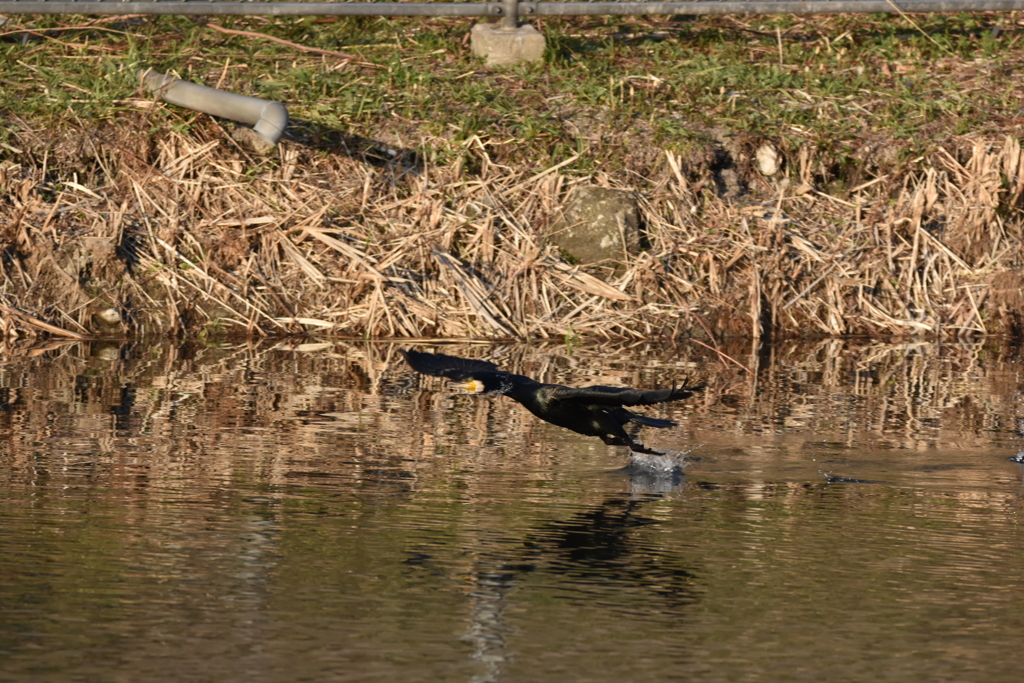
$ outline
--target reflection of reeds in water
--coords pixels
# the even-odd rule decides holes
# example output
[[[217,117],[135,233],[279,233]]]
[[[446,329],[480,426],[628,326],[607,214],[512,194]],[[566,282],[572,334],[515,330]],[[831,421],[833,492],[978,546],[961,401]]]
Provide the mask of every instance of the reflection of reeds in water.
[[[742,206],[716,196],[708,169],[683,169],[680,159],[666,152],[663,173],[635,186],[650,249],[623,257],[621,268],[590,271],[567,263],[543,238],[575,185],[587,181],[622,187],[607,176],[582,180],[545,172],[505,169],[482,161],[480,177],[465,177],[460,166],[405,173],[285,145],[277,163],[250,177],[244,162],[197,128],[192,138],[170,132],[144,154],[123,154],[133,146],[131,135],[105,151],[103,185],[50,197],[40,168],[0,168],[0,193],[7,193],[17,216],[3,267],[0,325],[9,332],[78,335],[95,329],[97,314],[111,306],[123,314],[116,331],[197,333],[204,330],[272,334],[320,328],[339,335],[404,337],[645,338],[711,331],[716,335],[898,333],[965,334],[1020,327],[1018,274],[1014,254],[1020,251],[1021,221],[1017,207],[1024,185],[1020,147],[1014,138],[964,140],[959,148],[942,148],[894,172],[837,194],[812,191],[815,160],[803,153],[787,186],[750,181],[761,190]]]
[[[435,553],[428,541],[435,533],[459,547],[446,575],[459,577],[467,597],[469,625],[459,633],[471,644],[484,675],[502,672],[506,660],[504,607],[528,564],[558,569],[543,557],[568,560],[567,571],[580,569],[571,547],[524,544],[540,513],[558,520],[600,507],[609,495],[640,501],[679,489],[680,481],[649,473],[607,474],[629,463],[625,452],[541,422],[506,398],[453,395],[436,379],[414,375],[390,344],[183,346],[117,348],[74,342],[31,357],[9,358],[0,369],[0,489],[43,501],[52,514],[79,512],[86,504],[107,511],[127,556],[146,565],[151,533],[188,550],[154,569],[174,581],[208,585],[210,573],[196,573],[197,558],[243,557],[242,571],[254,573],[246,594],[258,595],[279,552],[264,552],[266,543],[322,543],[327,553],[361,553],[382,527],[389,551]],[[829,341],[807,346],[783,345],[746,356],[737,345],[722,349],[755,371],[747,375],[702,347],[679,349],[617,345],[576,347],[569,356],[563,346],[443,346],[443,351],[488,359],[539,378],[573,384],[610,383],[657,387],[685,374],[708,379],[708,392],[683,403],[659,407],[658,414],[679,420],[681,427],[643,435],[655,445],[700,456],[710,434],[751,446],[743,461],[757,458],[762,435],[784,430],[807,442],[845,441],[841,447],[868,439],[925,451],[946,442],[983,443],[1015,424],[1019,355],[973,345],[884,344]],[[776,481],[754,477],[726,485],[719,494],[735,501],[783,501],[788,510],[819,503],[820,496],[860,501],[864,488],[823,492],[825,472],[811,481]],[[660,561],[644,565],[643,552],[617,569],[646,590],[689,580]],[[747,522],[787,534],[802,517],[780,519],[775,506],[743,504]],[[981,512],[1018,502],[994,495],[989,483],[957,495]],[[233,521],[211,533],[210,516],[236,519],[242,514],[244,535],[229,533]],[[675,507],[646,507],[653,519],[680,514]],[[808,462],[803,448],[766,456]],[[772,540],[756,534],[745,542],[755,550]],[[315,570],[291,567],[305,586]],[[699,483],[704,467],[698,463],[686,479]],[[320,520],[330,520],[331,536],[319,537]],[[508,539],[529,552],[508,554]],[[254,535],[257,522],[267,524],[264,536]]]
[[[1016,351],[974,343],[890,343],[849,340],[825,340],[812,344],[786,343],[764,347],[766,353],[743,356],[735,346],[728,349],[757,369],[756,376],[737,376],[731,383],[712,384],[702,428],[754,434],[806,434],[809,440],[825,436],[849,444],[871,442],[878,446],[923,450],[957,443],[983,445],[1017,431],[1017,384],[1020,378],[1014,359]]]
[[[315,345],[306,350],[268,346],[127,348],[112,353],[85,343],[72,343],[31,358],[9,360],[0,371],[6,477],[28,476],[42,465],[51,476],[88,472],[140,489],[157,478],[168,488],[198,481],[211,488],[241,476],[237,467],[259,465],[244,475],[259,481],[291,484],[321,479],[356,488],[386,485],[395,491],[431,488],[458,471],[471,479],[474,471],[542,474],[560,453],[617,452],[591,440],[540,422],[507,398],[456,395],[446,390],[441,381],[412,374],[390,344]],[[579,347],[569,356],[563,347],[464,346],[445,350],[488,359],[539,379],[577,385],[612,384],[659,387],[687,375],[709,380],[707,392],[685,402],[658,407],[649,412],[679,420],[681,428],[649,433],[659,445],[678,450],[690,447],[699,434],[804,434],[810,440],[877,441],[901,447],[926,448],[958,441],[979,443],[1017,429],[1018,356],[974,344],[892,344],[825,341],[810,345],[783,344],[746,356],[737,348],[725,347],[727,353],[745,361],[755,374],[740,373],[702,348],[671,351],[665,348]]]

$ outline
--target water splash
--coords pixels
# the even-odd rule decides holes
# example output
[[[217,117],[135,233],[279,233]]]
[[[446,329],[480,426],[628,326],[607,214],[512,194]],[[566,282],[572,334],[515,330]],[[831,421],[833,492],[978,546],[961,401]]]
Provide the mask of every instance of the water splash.
[[[631,493],[635,496],[663,496],[677,491],[682,483],[684,469],[690,462],[687,456],[692,450],[670,451],[662,455],[641,454],[630,451],[629,462],[621,471],[629,476]]]
[[[671,475],[682,474],[683,470],[689,463],[687,457],[693,449],[682,451],[670,451],[661,455],[642,454],[631,451],[629,453],[630,462],[627,468],[640,473]]]

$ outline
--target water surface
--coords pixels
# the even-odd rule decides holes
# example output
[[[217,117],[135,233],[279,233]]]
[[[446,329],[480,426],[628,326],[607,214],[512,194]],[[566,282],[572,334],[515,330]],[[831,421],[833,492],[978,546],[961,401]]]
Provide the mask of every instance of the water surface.
[[[1024,661],[1019,645],[1024,609],[1021,465],[1010,460],[1021,448],[1021,357],[1017,349],[981,345],[831,343],[722,350],[752,372],[701,347],[423,346],[489,360],[548,381],[659,386],[687,376],[708,380],[708,391],[697,399],[645,411],[680,422],[675,430],[644,430],[641,440],[670,454],[665,460],[632,459],[622,450],[539,421],[507,398],[452,395],[440,380],[411,374],[391,344],[226,345],[219,347],[74,344],[10,352],[0,370],[0,681],[381,681],[408,680],[523,681],[805,680],[812,681],[1017,681]]]

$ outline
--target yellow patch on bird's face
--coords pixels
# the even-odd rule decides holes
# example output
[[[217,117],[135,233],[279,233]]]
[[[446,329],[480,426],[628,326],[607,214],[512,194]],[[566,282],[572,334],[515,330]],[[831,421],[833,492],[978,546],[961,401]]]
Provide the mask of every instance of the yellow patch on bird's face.
[[[450,382],[449,385],[470,393],[482,393],[484,390],[484,384],[477,380],[471,380],[464,382]]]

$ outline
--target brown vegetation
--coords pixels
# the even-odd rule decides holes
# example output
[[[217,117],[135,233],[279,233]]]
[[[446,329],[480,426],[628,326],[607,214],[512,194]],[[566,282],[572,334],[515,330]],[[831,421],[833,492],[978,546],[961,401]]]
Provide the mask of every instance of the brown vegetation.
[[[664,151],[651,176],[630,187],[601,173],[591,178],[566,178],[555,168],[526,171],[495,166],[482,147],[475,152],[479,172],[417,164],[409,152],[385,164],[343,147],[328,151],[285,141],[272,162],[257,162],[210,125],[202,134],[147,136],[141,115],[134,123],[99,135],[70,136],[57,146],[40,131],[21,130],[24,163],[0,165],[4,284],[0,312],[7,335],[247,333],[269,335],[317,330],[345,336],[506,338],[727,336],[732,335],[969,334],[1019,329],[1021,221],[1024,163],[1017,138],[962,137],[835,196],[814,189],[817,162],[809,147],[790,153],[788,179],[773,181],[749,163],[740,179],[749,190],[739,198],[718,190],[720,169]],[[569,265],[541,237],[560,212],[571,187],[584,182],[635,190],[650,249],[622,257],[626,268],[614,272]],[[98,316],[111,308],[121,315],[112,327]],[[734,156],[740,170],[754,152],[741,149]]]

